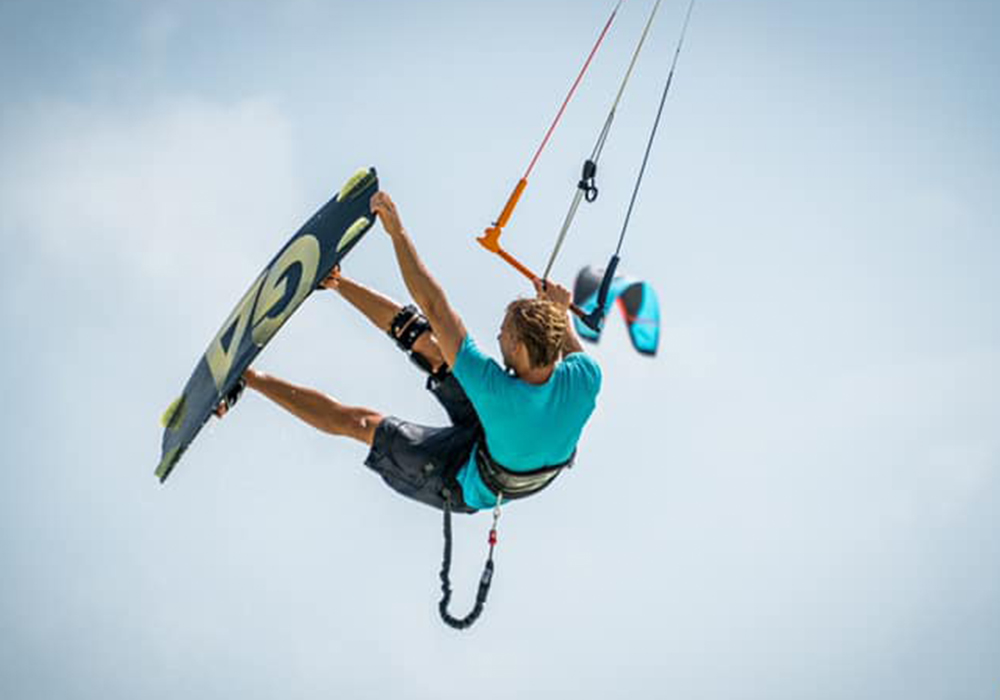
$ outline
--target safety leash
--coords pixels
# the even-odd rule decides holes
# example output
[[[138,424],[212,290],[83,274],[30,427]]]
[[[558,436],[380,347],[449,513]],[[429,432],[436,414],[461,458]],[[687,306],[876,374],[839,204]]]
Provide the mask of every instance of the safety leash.
[[[482,612],[488,595],[494,571],[493,555],[498,539],[498,523],[501,513],[502,494],[498,495],[498,499],[493,511],[493,524],[488,537],[489,546],[488,557],[480,580],[475,603],[471,611],[463,618],[455,618],[448,611],[452,593],[450,578],[452,547],[451,498],[450,492],[446,492],[444,507],[444,549],[442,566],[440,574],[443,595],[438,607],[442,620],[454,629],[467,629],[478,619]]]

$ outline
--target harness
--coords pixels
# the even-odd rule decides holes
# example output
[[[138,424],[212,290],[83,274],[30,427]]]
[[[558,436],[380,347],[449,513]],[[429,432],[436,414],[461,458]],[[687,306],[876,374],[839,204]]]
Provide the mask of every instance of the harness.
[[[489,452],[482,431],[476,447],[475,460],[479,475],[488,488],[500,498],[511,500],[533,495],[547,487],[563,469],[571,467],[575,459],[576,451],[565,461],[556,465],[546,466],[527,471],[514,471],[505,467],[495,460]]]

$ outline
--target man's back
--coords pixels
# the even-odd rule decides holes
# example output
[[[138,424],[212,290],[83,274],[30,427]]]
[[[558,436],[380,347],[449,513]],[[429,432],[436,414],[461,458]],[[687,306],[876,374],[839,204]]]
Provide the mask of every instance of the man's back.
[[[493,360],[480,351],[470,336],[466,335],[455,361],[453,372],[475,408],[485,431],[488,450],[495,460],[511,471],[527,471],[564,462],[571,456],[586,422],[594,409],[602,378],[599,365],[583,352],[573,353],[557,364],[548,380],[541,384],[531,384],[508,374]],[[495,504],[495,497],[480,478],[474,460],[470,460],[459,472],[458,477],[466,503],[473,508],[488,508]]]

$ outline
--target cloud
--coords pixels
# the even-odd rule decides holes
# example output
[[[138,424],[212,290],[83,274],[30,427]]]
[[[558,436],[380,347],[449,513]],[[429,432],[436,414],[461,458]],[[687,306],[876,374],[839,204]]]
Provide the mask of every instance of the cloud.
[[[140,41],[147,50],[158,51],[163,50],[177,34],[181,26],[181,21],[176,11],[171,8],[160,6],[155,8],[143,17],[139,30]]]
[[[149,107],[144,113],[121,115],[111,111],[60,102],[41,103],[23,111],[5,139],[5,160],[0,172],[3,238],[17,250],[30,250],[44,264],[58,268],[98,270],[117,279],[139,279],[150,283],[226,266],[267,233],[290,227],[283,213],[301,210],[291,147],[290,124],[275,105],[263,99],[224,104],[188,99]]]

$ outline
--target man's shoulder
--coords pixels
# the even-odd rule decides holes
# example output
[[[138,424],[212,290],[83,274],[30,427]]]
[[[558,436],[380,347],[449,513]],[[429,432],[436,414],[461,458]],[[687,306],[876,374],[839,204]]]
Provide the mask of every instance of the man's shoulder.
[[[467,332],[458,350],[452,372],[467,391],[472,387],[481,385],[487,389],[495,389],[497,383],[501,381],[505,373],[494,360],[479,349],[471,335]]]
[[[600,371],[600,364],[591,356],[582,350],[568,355],[562,360],[562,364],[571,366],[578,365],[590,370]]]
[[[455,366],[465,363],[485,363],[493,360],[480,350],[471,334],[467,331],[460,344],[456,358]]]
[[[570,354],[564,358],[561,364],[566,368],[564,371],[568,371],[571,377],[577,376],[590,381],[599,389],[602,379],[602,371],[598,362],[592,357],[583,351]]]

